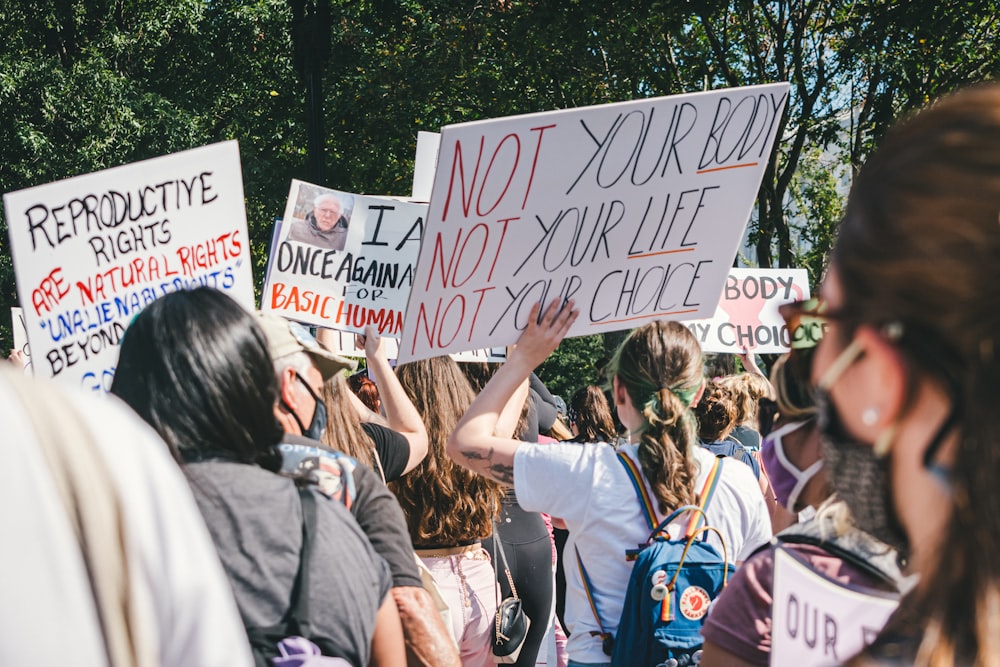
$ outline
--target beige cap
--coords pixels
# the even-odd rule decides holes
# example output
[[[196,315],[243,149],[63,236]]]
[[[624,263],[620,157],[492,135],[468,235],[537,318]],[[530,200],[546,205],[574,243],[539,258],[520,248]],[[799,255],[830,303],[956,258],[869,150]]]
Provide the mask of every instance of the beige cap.
[[[266,336],[271,357],[276,360],[299,351],[309,354],[324,380],[328,379],[347,369],[353,370],[356,366],[356,362],[333,353],[322,346],[303,325],[288,320],[276,314],[257,311],[258,321]]]

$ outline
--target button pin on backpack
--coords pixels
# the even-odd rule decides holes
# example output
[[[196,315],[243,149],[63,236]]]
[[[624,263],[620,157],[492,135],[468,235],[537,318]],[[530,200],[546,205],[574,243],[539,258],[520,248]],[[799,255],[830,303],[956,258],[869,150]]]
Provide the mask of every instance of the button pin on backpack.
[[[655,601],[662,601],[668,594],[668,589],[666,585],[666,572],[663,570],[657,570],[652,574],[651,579],[652,586],[650,593],[651,598]]]

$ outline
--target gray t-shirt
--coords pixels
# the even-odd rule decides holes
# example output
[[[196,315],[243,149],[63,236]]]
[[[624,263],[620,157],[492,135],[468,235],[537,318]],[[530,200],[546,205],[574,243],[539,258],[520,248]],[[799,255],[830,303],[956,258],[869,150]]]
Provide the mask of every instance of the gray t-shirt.
[[[196,500],[215,543],[246,626],[267,627],[278,623],[287,611],[299,563],[302,540],[301,500],[293,481],[253,465],[214,460],[184,466]],[[355,665],[368,664],[377,611],[392,585],[388,564],[376,554],[355,520],[341,504],[315,491],[317,504],[317,528],[309,576],[309,616],[313,638],[324,638],[341,651],[341,656]]]

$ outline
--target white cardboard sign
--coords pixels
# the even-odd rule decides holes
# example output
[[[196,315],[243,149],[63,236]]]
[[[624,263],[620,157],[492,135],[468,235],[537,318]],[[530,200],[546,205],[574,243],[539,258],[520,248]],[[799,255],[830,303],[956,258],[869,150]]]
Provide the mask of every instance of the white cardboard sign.
[[[248,309],[253,309],[253,283],[238,143],[228,141],[9,193],[4,200],[19,297],[36,375],[97,391],[108,391],[117,361],[119,342],[132,317],[156,298],[172,291],[205,285],[225,291]]]
[[[773,587],[771,664],[801,667],[822,667],[842,664],[874,639],[898,604],[898,598],[893,595],[852,586],[831,580],[816,572],[784,549],[779,548],[775,551]]]
[[[778,310],[781,304],[810,298],[807,270],[803,269],[737,269],[733,268],[726,279],[721,298],[713,317],[709,319],[684,321],[700,342],[704,352],[740,354],[744,348],[759,354],[787,352],[790,348],[790,333]]]
[[[356,344],[355,334],[332,330],[329,335],[324,337],[324,344],[332,351],[343,356],[366,358],[366,354],[364,349]],[[449,355],[457,362],[480,362],[503,363],[507,359],[506,348],[489,348],[456,353]],[[390,337],[385,337],[385,347],[387,358],[395,360],[398,356],[398,339]]]
[[[788,96],[788,83],[778,83],[458,124],[443,128],[420,257],[403,327],[400,361],[513,343],[526,326],[531,304],[573,298],[582,314],[568,335],[575,336],[631,328],[653,320],[710,317],[715,309],[755,199]]]
[[[360,195],[341,192],[295,180],[292,184],[284,218],[275,225],[261,305],[262,310],[275,312],[291,320],[347,332],[363,333],[366,325],[373,324],[384,336],[399,337],[421,239],[427,206],[395,198]],[[330,205],[333,200],[339,205],[341,222],[335,222],[327,235],[319,226],[328,226],[316,217],[316,212]]]

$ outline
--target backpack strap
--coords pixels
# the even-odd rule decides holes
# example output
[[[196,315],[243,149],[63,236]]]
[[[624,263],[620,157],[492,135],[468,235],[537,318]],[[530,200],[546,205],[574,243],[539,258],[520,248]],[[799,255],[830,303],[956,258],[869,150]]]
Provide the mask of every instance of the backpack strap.
[[[259,667],[271,665],[269,657],[275,654],[278,637],[299,636],[309,639],[310,634],[309,607],[308,603],[311,556],[316,534],[317,520],[316,500],[308,484],[298,487],[303,519],[302,528],[302,543],[298,568],[291,592],[288,611],[276,625],[263,627],[249,625],[244,615],[244,623],[248,638],[254,650],[255,664]]]
[[[701,512],[693,512],[685,535],[687,539],[697,534],[703,523],[707,523],[707,509],[710,502],[715,493],[721,478],[723,456],[716,457],[699,495],[699,503],[698,507]],[[703,534],[707,539],[707,533]]]
[[[776,546],[784,543],[816,546],[848,563],[872,577],[883,582],[898,591],[907,591],[911,583],[910,578],[902,573],[898,564],[896,551],[868,534],[853,527],[840,535],[831,524],[832,520],[826,517],[818,517],[810,521],[793,525],[777,534],[772,541]]]
[[[640,470],[632,458],[622,451],[618,451],[617,454],[620,462],[626,470],[642,509],[647,522],[648,528],[651,531],[657,527],[656,512]]]
[[[309,595],[310,567],[317,526],[317,514],[316,499],[309,487],[304,486],[298,488],[302,508],[303,520],[302,532],[303,538],[299,566],[292,592],[292,597],[290,601],[291,616],[290,620],[298,629],[298,634],[308,638],[310,634],[309,608],[308,601]]]
[[[584,565],[578,549],[574,544],[575,553],[577,562],[585,592],[593,615],[600,631],[590,631],[591,636],[600,636],[602,640],[602,649],[605,654],[610,657],[613,651],[614,636],[605,630],[601,621],[593,594],[593,587]]]

